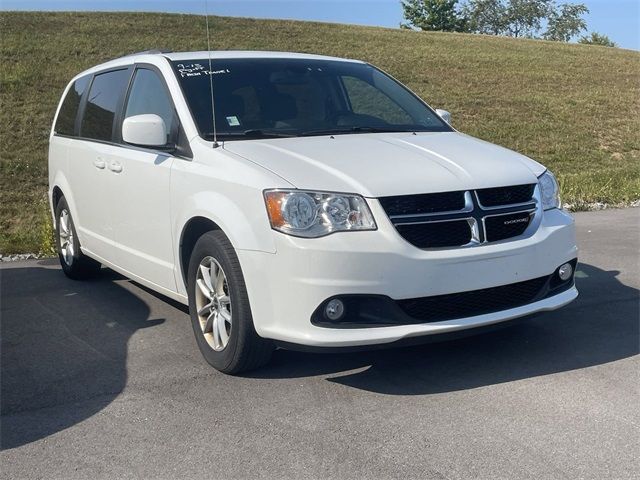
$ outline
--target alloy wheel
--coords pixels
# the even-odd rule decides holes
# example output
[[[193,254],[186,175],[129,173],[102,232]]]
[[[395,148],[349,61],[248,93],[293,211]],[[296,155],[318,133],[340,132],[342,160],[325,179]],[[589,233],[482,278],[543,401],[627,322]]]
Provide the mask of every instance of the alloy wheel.
[[[207,256],[200,263],[196,275],[196,305],[199,322],[204,336],[208,344],[216,351],[222,351],[228,344],[232,326],[232,309],[227,278],[224,271],[218,261],[211,256]]]
[[[75,252],[74,247],[74,239],[71,216],[66,208],[60,212],[60,216],[58,224],[60,248],[61,255],[66,265],[71,266],[74,260],[74,256]]]

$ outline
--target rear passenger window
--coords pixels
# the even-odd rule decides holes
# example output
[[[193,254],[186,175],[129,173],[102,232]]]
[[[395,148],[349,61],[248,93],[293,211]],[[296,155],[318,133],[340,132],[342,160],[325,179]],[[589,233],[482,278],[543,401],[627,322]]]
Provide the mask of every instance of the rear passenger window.
[[[126,87],[129,76],[128,70],[118,70],[100,74],[95,76],[90,89],[84,114],[81,126],[80,135],[86,138],[108,141],[112,140],[113,127],[115,115],[121,97]]]
[[[159,116],[164,120],[169,137],[174,128],[175,117],[173,104],[161,79],[154,71],[140,68],[136,71],[130,92],[127,104],[124,118],[144,114],[155,114]]]
[[[82,77],[74,82],[70,88],[61,106],[54,129],[54,132],[58,134],[71,136],[75,134],[75,123],[81,98],[89,83],[90,77]]]

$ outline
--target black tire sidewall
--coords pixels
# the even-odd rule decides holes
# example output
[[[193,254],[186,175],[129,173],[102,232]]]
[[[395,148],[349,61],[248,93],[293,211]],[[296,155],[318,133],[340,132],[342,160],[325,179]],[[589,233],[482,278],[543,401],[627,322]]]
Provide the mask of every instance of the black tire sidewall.
[[[73,218],[66,199],[63,196],[58,202],[55,211],[55,236],[56,248],[61,266],[66,275],[73,277],[77,274],[78,266],[81,260],[81,255],[80,246]],[[64,259],[61,251],[60,234],[60,220],[61,212],[66,209],[70,220],[70,226],[73,236],[74,253],[72,265],[68,265]]]
[[[236,256],[230,243],[221,231],[213,231],[205,234],[197,241],[190,258],[188,273],[188,293],[191,322],[199,349],[208,363],[218,370],[225,372],[234,370],[234,365],[238,363],[238,347],[243,337],[249,333],[248,329],[254,329],[243,276]],[[227,283],[231,297],[232,319],[232,325],[228,345],[221,351],[215,351],[209,344],[205,338],[200,325],[195,302],[196,274],[201,261],[208,256],[215,258],[221,266],[227,278]]]

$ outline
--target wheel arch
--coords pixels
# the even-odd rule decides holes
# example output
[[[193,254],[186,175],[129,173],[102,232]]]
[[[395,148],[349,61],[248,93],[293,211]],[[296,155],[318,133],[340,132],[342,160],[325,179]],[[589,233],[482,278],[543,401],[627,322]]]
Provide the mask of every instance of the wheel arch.
[[[56,208],[60,200],[64,195],[63,190],[57,185],[53,187],[51,195],[52,209]]]
[[[187,275],[190,258],[197,241],[201,236],[210,231],[222,230],[219,225],[208,217],[200,216],[195,216],[188,220],[184,226],[181,233],[179,243],[179,260],[180,276],[185,286],[187,285]]]
[[[49,190],[49,200],[51,208],[51,214],[55,225],[55,208],[62,197],[64,197],[69,207],[71,214],[77,227],[79,219],[77,214],[76,205],[72,191],[65,175],[61,171],[57,171],[53,182],[51,182]]]

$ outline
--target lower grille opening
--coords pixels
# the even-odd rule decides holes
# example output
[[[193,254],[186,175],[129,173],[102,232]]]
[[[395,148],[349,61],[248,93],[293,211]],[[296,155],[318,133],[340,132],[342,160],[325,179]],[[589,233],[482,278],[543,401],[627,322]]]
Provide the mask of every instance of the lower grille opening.
[[[540,293],[550,277],[541,277],[535,279],[503,286],[472,291],[397,301],[398,305],[406,314],[415,319],[426,322],[442,321],[480,315],[518,307],[533,302]]]

